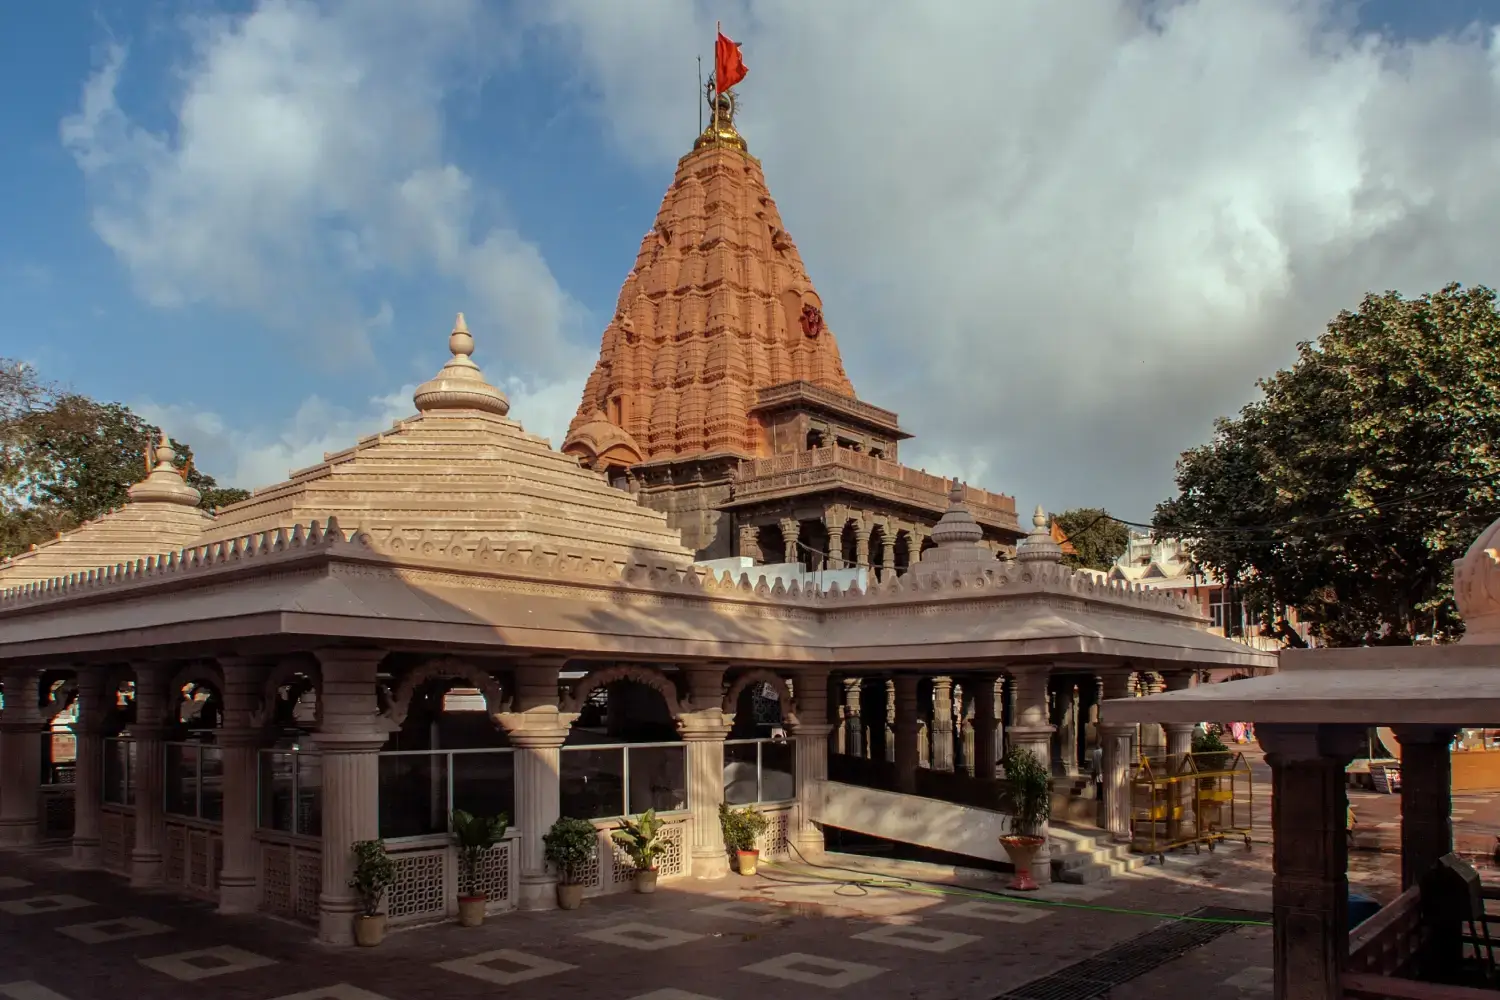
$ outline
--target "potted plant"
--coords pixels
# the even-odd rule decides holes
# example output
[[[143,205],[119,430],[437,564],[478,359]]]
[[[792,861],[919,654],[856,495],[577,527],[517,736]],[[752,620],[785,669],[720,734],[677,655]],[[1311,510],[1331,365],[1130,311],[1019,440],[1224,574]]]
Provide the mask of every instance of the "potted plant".
[[[999,838],[1016,872],[1010,885],[1011,890],[1032,891],[1040,887],[1031,874],[1032,862],[1045,843],[1043,829],[1050,815],[1052,783],[1048,771],[1032,751],[1022,747],[1012,747],[1002,759],[1006,780],[1002,806],[1009,815],[1010,833]]]
[[[484,856],[502,840],[508,826],[508,817],[504,814],[491,817],[479,817],[459,808],[451,814],[450,823],[451,835],[458,848],[459,860],[459,924],[465,927],[480,926],[484,921],[487,897],[479,888],[479,868]]]
[[[1214,729],[1194,733],[1192,740],[1191,750],[1201,772],[1220,772],[1226,769],[1232,753]]]
[[[380,908],[386,892],[396,881],[396,866],[387,853],[382,840],[366,840],[353,843],[351,850],[354,860],[353,872],[348,881],[348,886],[357,892],[362,909],[355,919],[355,942],[361,947],[373,947],[381,943],[385,935],[387,916]]]
[[[623,818],[621,828],[611,832],[612,839],[628,856],[635,870],[634,883],[636,891],[642,893],[653,893],[656,889],[658,873],[657,861],[666,851],[667,843],[663,834],[665,823],[657,817],[653,809],[649,809],[636,821]]]
[[[582,872],[595,857],[598,847],[598,833],[593,824],[585,820],[561,816],[543,837],[545,859],[555,867],[558,873],[557,897],[559,908],[566,910],[577,909],[581,904],[583,892]]]
[[[721,802],[720,816],[726,848],[735,852],[738,873],[744,876],[754,876],[757,871],[759,852],[756,846],[757,839],[769,826],[768,819],[751,805],[734,810]]]

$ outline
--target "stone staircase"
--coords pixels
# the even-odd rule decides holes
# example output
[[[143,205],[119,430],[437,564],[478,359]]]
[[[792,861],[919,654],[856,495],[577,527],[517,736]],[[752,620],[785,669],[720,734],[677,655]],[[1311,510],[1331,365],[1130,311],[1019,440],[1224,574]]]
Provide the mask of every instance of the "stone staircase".
[[[1073,884],[1086,884],[1144,867],[1148,860],[1146,856],[1132,853],[1128,844],[1115,844],[1106,832],[1091,828],[1083,828],[1055,822],[1050,826],[1052,881]]]

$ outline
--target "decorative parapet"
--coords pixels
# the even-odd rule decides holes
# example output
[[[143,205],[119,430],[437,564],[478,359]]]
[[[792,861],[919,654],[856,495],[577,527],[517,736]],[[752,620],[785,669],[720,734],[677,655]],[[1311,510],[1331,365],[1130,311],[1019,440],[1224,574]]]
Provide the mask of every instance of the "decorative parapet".
[[[830,446],[767,458],[742,461],[736,469],[733,499],[737,502],[771,498],[814,485],[853,485],[937,511],[946,511],[950,501],[951,480],[836,446]],[[1014,497],[965,485],[960,498],[978,517],[1018,527]]]
[[[385,545],[363,531],[346,532],[332,516],[325,521],[265,531],[0,591],[0,614],[176,582],[273,568],[284,569],[311,558],[381,565],[397,570],[444,570],[486,577],[547,582],[579,599],[656,598],[668,597],[701,602],[727,612],[802,608],[812,619],[891,606],[1049,596],[1069,598],[1135,615],[1143,614],[1206,630],[1207,622],[1184,594],[1106,580],[1056,564],[1001,562],[979,569],[913,567],[907,574],[861,587],[819,589],[729,570],[718,573],[704,567],[635,562],[563,547],[545,548],[528,539],[494,546],[484,539],[475,547],[435,544],[419,531],[395,531]]]
[[[751,412],[802,403],[824,407],[887,430],[900,437],[910,436],[899,427],[897,413],[803,380],[784,383],[757,390],[755,404]]]

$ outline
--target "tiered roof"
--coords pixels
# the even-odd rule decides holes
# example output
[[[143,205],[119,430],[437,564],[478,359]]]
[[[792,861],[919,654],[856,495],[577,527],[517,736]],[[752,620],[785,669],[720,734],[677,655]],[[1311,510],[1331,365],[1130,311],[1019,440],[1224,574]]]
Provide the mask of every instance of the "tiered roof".
[[[758,423],[751,413],[758,390],[799,380],[853,398],[854,390],[844,371],[836,339],[822,318],[822,304],[766,185],[761,163],[747,152],[726,106],[688,155],[684,156],[620,293],[615,314],[604,331],[600,354],[563,449],[596,457],[592,446],[607,436],[609,445],[648,461],[723,453],[751,457],[763,453]],[[608,434],[611,424],[625,433]]]

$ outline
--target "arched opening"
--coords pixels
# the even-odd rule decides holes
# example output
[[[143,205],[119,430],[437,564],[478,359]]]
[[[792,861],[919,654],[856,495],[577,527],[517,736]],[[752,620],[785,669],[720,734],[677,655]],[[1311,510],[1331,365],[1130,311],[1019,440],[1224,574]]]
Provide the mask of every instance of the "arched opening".
[[[858,524],[851,520],[844,523],[840,536],[839,553],[844,568],[852,568],[858,565]]]
[[[798,553],[797,561],[809,572],[817,572],[824,568],[826,555],[829,550],[829,534],[826,526],[822,520],[808,520],[800,522]]]
[[[651,808],[659,813],[681,812],[687,809],[686,749],[676,728],[676,704],[669,702],[663,690],[676,692],[672,677],[649,668],[639,668],[637,676],[621,677],[604,669],[605,681],[590,688],[590,674],[576,679],[574,692],[587,690],[560,754],[560,814],[580,819],[601,820],[637,815]]]
[[[733,806],[787,801],[795,798],[795,746],[787,733],[780,695],[770,681],[754,680],[743,688],[735,702],[734,725],[725,745],[723,784],[726,804]]]
[[[178,838],[186,839],[184,827],[174,827],[173,820],[220,823],[223,817],[223,768],[222,749],[216,744],[223,713],[223,700],[218,681],[197,675],[173,679],[166,693],[167,716],[164,721],[163,774],[164,811],[167,821],[168,882],[184,882],[187,874],[179,868],[174,869],[173,848]]]
[[[904,575],[908,570],[912,562],[912,534],[908,531],[898,531],[894,555],[894,569],[897,576]]]
[[[265,681],[265,716],[267,746],[258,753],[258,826],[271,831],[306,836],[321,836],[321,753],[304,747],[317,724],[318,712],[317,677],[309,664],[306,669],[280,669]]]
[[[808,431],[805,441],[806,450],[810,451],[824,447],[826,441],[824,433],[820,430],[814,429]]]
[[[785,539],[779,524],[767,524],[759,527],[757,531],[757,544],[760,550],[762,562],[772,564],[784,562],[785,554]]]
[[[869,544],[869,561],[875,579],[883,581],[885,577],[883,564],[885,541],[888,529],[884,525],[876,524],[871,529]]]

